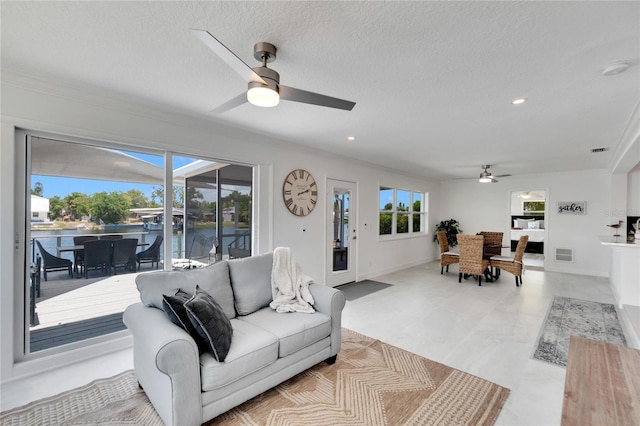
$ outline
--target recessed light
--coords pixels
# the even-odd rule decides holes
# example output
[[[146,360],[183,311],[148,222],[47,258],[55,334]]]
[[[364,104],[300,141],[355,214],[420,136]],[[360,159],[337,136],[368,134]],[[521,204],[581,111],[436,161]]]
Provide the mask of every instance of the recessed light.
[[[604,76],[610,76],[615,75],[621,73],[625,71],[629,68],[629,62],[625,60],[621,60],[612,63],[608,65],[601,71]]]
[[[525,103],[527,99],[525,98],[516,98],[518,99],[514,99],[511,103],[514,105],[519,105]]]
[[[350,141],[353,141],[357,138],[354,136],[349,136],[346,138]]]

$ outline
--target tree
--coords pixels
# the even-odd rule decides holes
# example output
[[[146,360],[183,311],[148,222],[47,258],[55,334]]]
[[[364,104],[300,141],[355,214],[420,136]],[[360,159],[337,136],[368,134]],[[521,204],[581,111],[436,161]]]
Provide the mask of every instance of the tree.
[[[49,212],[49,218],[54,219],[62,217],[62,212],[65,208],[65,203],[58,195],[49,198],[49,205],[50,209]]]
[[[93,220],[97,221],[101,220],[106,223],[111,224],[120,222],[128,216],[129,212],[129,204],[127,196],[120,191],[114,191],[108,194],[105,192],[95,193],[92,198],[92,212]]]
[[[184,186],[173,185],[173,207],[180,208],[184,207]],[[164,197],[164,187],[155,187],[151,194],[152,203],[152,207],[157,207],[163,205]],[[158,199],[158,202],[155,200]]]
[[[78,192],[72,192],[66,196],[63,200],[65,204],[66,213],[75,218],[79,218],[83,216],[89,216],[91,212],[91,198],[86,194]]]
[[[128,200],[130,208],[142,208],[149,207],[149,201],[145,194],[141,191],[136,189],[131,189],[124,194]]]
[[[42,197],[44,192],[43,188],[43,184],[40,182],[35,182],[34,184],[34,188],[31,189],[31,193],[32,195],[36,195]]]

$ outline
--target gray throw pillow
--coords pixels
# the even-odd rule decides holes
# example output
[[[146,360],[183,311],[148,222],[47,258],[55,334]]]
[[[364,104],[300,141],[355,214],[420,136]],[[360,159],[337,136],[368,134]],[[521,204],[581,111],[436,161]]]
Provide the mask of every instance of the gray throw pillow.
[[[231,343],[233,331],[230,321],[218,303],[205,291],[196,286],[195,294],[189,300],[184,303],[188,317],[190,321],[196,330],[199,337],[213,356],[219,362],[224,362],[229,350]]]
[[[204,344],[197,331],[189,319],[186,308],[184,304],[193,296],[179,289],[173,296],[167,295],[163,295],[163,299],[162,306],[170,321],[184,330],[195,340],[201,353],[208,349]]]
[[[235,302],[235,307],[238,315],[247,315],[269,305],[272,300],[271,278],[273,262],[273,253],[266,254],[228,261],[231,281],[231,286],[233,290]]]

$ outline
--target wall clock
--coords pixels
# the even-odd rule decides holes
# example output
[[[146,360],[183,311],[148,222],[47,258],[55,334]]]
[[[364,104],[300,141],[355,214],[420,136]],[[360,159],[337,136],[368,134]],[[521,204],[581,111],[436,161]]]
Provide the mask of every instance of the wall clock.
[[[312,212],[316,205],[318,197],[318,188],[314,178],[308,171],[301,169],[297,169],[289,173],[284,180],[283,187],[283,200],[288,210],[293,214],[297,216],[306,216]]]

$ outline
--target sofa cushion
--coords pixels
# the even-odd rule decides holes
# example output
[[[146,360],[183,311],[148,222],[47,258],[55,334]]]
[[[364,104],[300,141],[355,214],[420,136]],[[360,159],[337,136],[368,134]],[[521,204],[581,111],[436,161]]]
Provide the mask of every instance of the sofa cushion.
[[[217,362],[209,352],[200,355],[202,391],[208,391],[221,388],[275,362],[278,357],[278,340],[275,335],[259,327],[236,318],[230,321],[233,328],[233,339],[224,363]]]
[[[274,310],[268,307],[259,310],[249,316],[238,317],[238,320],[248,322],[266,330],[277,336],[279,340],[279,357],[284,357],[308,346],[330,335],[331,331],[331,320],[330,316],[319,312],[311,313],[301,313],[297,312],[285,313],[278,313]]]
[[[236,259],[228,261],[236,309],[238,315],[248,315],[268,305],[272,300],[271,277],[273,258],[273,253],[269,253],[262,255],[254,256],[241,259]]]
[[[189,300],[184,303],[188,318],[195,329],[198,337],[202,340],[207,349],[217,361],[224,362],[226,356],[229,350],[231,343],[233,330],[230,322],[222,309],[216,301],[205,291],[196,286],[196,292]]]
[[[221,261],[206,267],[182,271],[159,271],[139,274],[136,278],[136,284],[140,293],[141,301],[147,306],[163,309],[162,302],[164,294],[175,294],[178,289],[193,295],[196,284],[213,297],[219,304],[229,319],[236,317],[231,285],[229,275],[229,267],[227,261]]]

